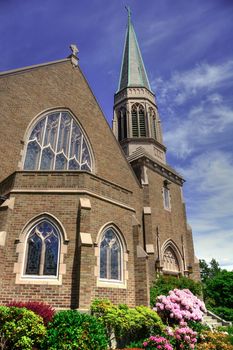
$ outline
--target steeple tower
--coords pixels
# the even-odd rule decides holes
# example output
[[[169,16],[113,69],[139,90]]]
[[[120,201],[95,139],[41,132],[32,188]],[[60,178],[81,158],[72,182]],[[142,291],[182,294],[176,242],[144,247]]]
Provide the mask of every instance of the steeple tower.
[[[138,149],[143,149],[151,156],[157,159],[161,162],[165,163],[165,153],[166,149],[163,143],[159,116],[154,94],[151,89],[137,39],[131,19],[131,12],[127,6],[128,16],[128,21],[126,33],[121,68],[118,90],[115,94],[114,99],[113,131],[127,156],[129,156]]]
[[[134,29],[131,20],[131,13],[129,8],[127,8],[128,12],[128,24],[125,41],[125,44],[122,61],[122,66],[120,75],[118,91],[119,91],[127,87],[134,86],[144,87],[151,91],[151,89],[145,68],[139,47]]]

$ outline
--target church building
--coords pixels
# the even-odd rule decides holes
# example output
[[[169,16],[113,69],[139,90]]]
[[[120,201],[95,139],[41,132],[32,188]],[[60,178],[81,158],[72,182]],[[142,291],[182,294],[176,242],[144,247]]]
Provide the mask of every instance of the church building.
[[[130,306],[149,305],[151,285],[159,274],[199,278],[199,266],[194,254],[192,231],[187,221],[182,189],[184,178],[166,163],[166,147],[163,142],[162,129],[156,99],[149,82],[129,12],[119,83],[114,99],[113,131],[109,126],[79,66],[76,45],[71,45],[72,53],[68,58],[0,73],[0,165],[0,303],[4,304],[14,300],[23,301],[33,300],[46,302],[56,308],[66,308],[89,309],[92,300],[96,298],[108,298],[114,303],[125,303]]]

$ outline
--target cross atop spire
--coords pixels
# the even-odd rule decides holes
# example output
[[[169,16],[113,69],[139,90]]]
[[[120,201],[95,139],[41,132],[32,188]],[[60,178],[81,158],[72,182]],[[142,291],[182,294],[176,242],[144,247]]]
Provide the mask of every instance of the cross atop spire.
[[[136,36],[131,19],[131,11],[128,5],[126,9],[128,13],[128,24],[126,32],[125,42],[122,61],[118,90],[119,91],[127,87],[144,87],[151,91],[151,89],[145,68]]]
[[[125,6],[126,9],[128,13],[128,22],[131,22],[131,10],[129,6]]]

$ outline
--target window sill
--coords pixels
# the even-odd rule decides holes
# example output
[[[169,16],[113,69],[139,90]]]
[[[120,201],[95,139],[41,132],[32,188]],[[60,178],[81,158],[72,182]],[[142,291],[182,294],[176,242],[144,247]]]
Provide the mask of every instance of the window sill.
[[[115,282],[111,281],[97,280],[97,287],[112,288],[121,289],[125,289],[127,288],[126,283],[127,282],[118,282],[120,281]]]
[[[31,278],[27,276],[17,276],[16,274],[16,279],[15,283],[17,284],[21,284],[38,285],[62,285],[62,276],[60,276],[57,278],[44,278],[40,276],[38,276],[38,278],[33,276]]]

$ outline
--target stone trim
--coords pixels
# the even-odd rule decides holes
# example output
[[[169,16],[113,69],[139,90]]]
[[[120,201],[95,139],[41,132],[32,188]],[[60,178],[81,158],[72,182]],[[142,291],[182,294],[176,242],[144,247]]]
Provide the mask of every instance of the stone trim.
[[[0,231],[0,246],[5,246],[6,238],[6,233],[7,235],[6,231]]]
[[[12,210],[14,209],[15,198],[14,197],[10,197],[12,198],[7,199],[2,203],[0,207],[2,208],[0,209],[8,209],[8,208]]]
[[[137,247],[137,257],[140,258],[147,258],[148,256],[148,255],[143,248],[139,245]]]
[[[71,194],[69,193],[78,194],[86,194],[91,196],[97,198],[115,205],[131,211],[134,212],[136,212],[135,208],[133,208],[117,201],[109,199],[109,198],[99,195],[96,194],[91,191],[90,191],[83,189],[76,190],[70,189],[39,189],[35,190],[29,189],[14,189],[16,190],[12,190],[11,193],[62,193],[66,194],[65,193]]]
[[[151,207],[145,207],[144,206],[143,211],[145,215],[150,215],[151,213]]]
[[[90,210],[91,208],[91,203],[89,198],[80,198],[79,203],[80,201],[80,208],[82,209],[86,209]]]
[[[81,245],[90,246],[94,245],[93,244],[92,238],[90,233],[80,232]]]
[[[154,246],[153,244],[146,244],[146,253],[149,254],[154,254],[155,253]]]
[[[5,71],[0,73],[0,77],[2,76],[18,74],[23,73],[26,71],[36,69],[34,68],[38,68],[55,64],[71,61],[70,60],[69,58],[64,58],[66,59],[62,59],[49,62],[40,64],[32,65],[33,66],[28,66],[21,68]]]

